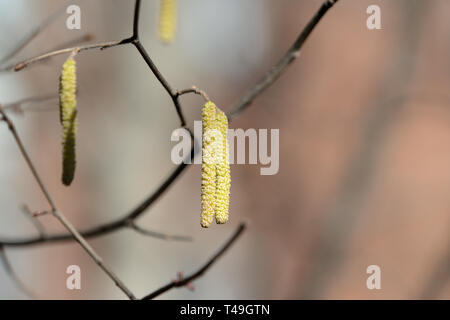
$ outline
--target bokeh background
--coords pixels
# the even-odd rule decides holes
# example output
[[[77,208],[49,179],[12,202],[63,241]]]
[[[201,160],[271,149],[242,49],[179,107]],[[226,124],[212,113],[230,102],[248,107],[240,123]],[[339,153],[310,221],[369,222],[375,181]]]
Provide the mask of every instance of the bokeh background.
[[[328,12],[308,40],[299,59],[232,124],[231,128],[280,129],[280,170],[276,176],[260,176],[260,165],[232,165],[231,221],[226,225],[205,230],[199,227],[200,197],[200,165],[193,165],[138,222],[140,226],[166,233],[192,235],[194,242],[170,242],[143,236],[126,229],[88,241],[137,296],[142,296],[175,278],[178,271],[190,273],[207,260],[232,232],[243,218],[251,222],[248,231],[205,276],[195,282],[195,292],[182,287],[164,294],[161,299],[381,299],[450,299],[450,63],[450,2],[446,0],[342,0]],[[42,176],[59,207],[80,230],[121,217],[146,198],[175,167],[170,160],[171,133],[180,124],[170,99],[133,46],[123,46],[101,51],[86,51],[77,55],[79,87],[78,165],[74,182],[68,189],[60,183],[61,165],[60,128],[56,100],[24,106],[24,115],[10,114]],[[181,89],[195,85],[206,91],[224,111],[279,60],[323,1],[319,0],[179,0],[177,40],[170,46],[162,44],[157,37],[159,0],[143,0],[141,27],[142,41],[156,64],[173,87]],[[41,299],[121,299],[126,298],[76,243],[62,243],[5,249],[17,275]],[[91,43],[122,39],[131,35],[134,1],[112,0],[72,0],[82,9],[82,30],[66,30],[64,13],[10,61],[15,62],[53,49],[88,33],[95,36]],[[5,124],[0,125],[0,239],[36,235],[36,229],[19,208],[22,203],[37,211],[48,208]],[[56,0],[0,0],[0,56],[7,53],[24,36],[62,4]],[[5,104],[36,95],[57,94],[60,69],[66,54],[18,72],[0,73],[0,103]],[[0,268],[0,299],[28,299]],[[180,99],[190,125],[200,119],[201,97],[191,94]],[[66,267],[73,264],[82,267],[82,290],[66,290]],[[381,7],[382,30],[366,29],[366,8],[373,3]],[[373,264],[381,267],[381,290],[366,289],[366,268]],[[64,230],[52,217],[39,218],[50,233]]]

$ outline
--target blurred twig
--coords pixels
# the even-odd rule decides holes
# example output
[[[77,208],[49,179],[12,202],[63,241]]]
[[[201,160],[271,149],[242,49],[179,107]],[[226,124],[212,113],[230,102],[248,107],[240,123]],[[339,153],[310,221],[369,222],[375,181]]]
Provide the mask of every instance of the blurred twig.
[[[163,240],[172,241],[193,241],[192,237],[187,236],[173,235],[168,235],[163,233],[150,230],[143,228],[139,226],[132,220],[130,220],[128,224],[127,223],[128,227],[143,235],[161,239]]]
[[[1,244],[0,247],[0,260],[2,263],[6,272],[15,284],[19,290],[23,292],[24,294],[33,299],[38,299],[38,296],[27,287],[20,278],[15,272],[7,256],[4,248]]]

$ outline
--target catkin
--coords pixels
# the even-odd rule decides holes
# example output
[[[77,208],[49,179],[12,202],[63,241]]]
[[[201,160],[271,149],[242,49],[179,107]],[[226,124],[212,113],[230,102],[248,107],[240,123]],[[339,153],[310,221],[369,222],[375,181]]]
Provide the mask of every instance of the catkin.
[[[62,127],[63,166],[62,181],[64,185],[69,186],[73,180],[75,171],[76,163],[75,145],[77,126],[76,94],[76,63],[73,58],[69,58],[63,65],[60,80],[59,99],[60,97],[60,120]]]
[[[214,131],[216,128],[216,120],[215,122],[216,108],[213,102],[207,102],[202,109],[202,128],[203,132],[202,137],[202,172],[201,195],[201,227],[209,227],[213,221],[215,209],[216,177],[215,154],[215,142]]]
[[[231,182],[228,156],[229,152],[229,148],[227,139],[228,121],[227,117],[221,110],[217,108],[213,102],[209,101],[202,107],[202,126],[203,130],[202,143],[202,177],[201,200],[201,225],[204,227],[209,227],[213,221],[214,215],[217,224],[222,224],[228,222],[229,212],[229,199]]]
[[[215,213],[216,223],[220,224],[227,223],[229,216],[229,199],[231,183],[229,160],[228,158],[229,150],[228,142],[227,138],[228,122],[227,116],[218,108],[216,116],[216,121],[221,140],[218,146],[221,149],[217,151],[216,176],[216,198]]]
[[[173,42],[174,38],[175,38],[177,14],[176,9],[177,11],[176,4],[177,6],[176,0],[161,0],[160,3],[159,29],[159,36],[161,40],[165,43],[169,43]]]

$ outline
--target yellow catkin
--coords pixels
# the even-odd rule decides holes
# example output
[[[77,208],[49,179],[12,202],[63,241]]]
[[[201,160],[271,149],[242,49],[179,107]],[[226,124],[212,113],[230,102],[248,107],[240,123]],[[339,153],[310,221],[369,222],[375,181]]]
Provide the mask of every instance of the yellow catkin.
[[[62,127],[63,166],[62,179],[63,184],[69,186],[73,180],[75,171],[76,163],[75,145],[77,126],[76,94],[76,63],[73,58],[69,58],[63,65],[60,80],[60,88],[59,92],[60,104],[60,120]]]
[[[176,4],[177,6],[176,0],[161,0],[160,3],[159,29],[159,36],[161,40],[165,43],[170,43],[174,41],[176,30],[177,15],[177,11]]]
[[[210,226],[214,218],[215,208],[216,178],[215,153],[215,137],[214,132],[216,129],[216,123],[215,119],[216,113],[216,106],[211,102],[207,102],[202,109],[202,128],[203,132],[202,137],[202,172],[201,195],[201,226],[206,228]]]
[[[216,118],[217,128],[220,133],[221,142],[217,146],[221,149],[217,151],[216,174],[216,196],[215,213],[216,223],[220,224],[227,223],[229,216],[229,202],[231,182],[229,160],[228,156],[229,154],[229,149],[227,137],[228,123],[227,117],[219,108],[217,111]]]

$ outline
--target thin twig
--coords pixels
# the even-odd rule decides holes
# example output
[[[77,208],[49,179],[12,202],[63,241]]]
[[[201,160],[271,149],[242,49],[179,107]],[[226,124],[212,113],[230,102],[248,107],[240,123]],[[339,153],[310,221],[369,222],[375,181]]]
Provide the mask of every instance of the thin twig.
[[[90,41],[92,41],[95,37],[91,34],[85,34],[81,36],[70,40],[56,46],[48,52],[56,51],[67,48],[72,47],[76,47],[83,43]],[[50,56],[37,61],[41,64],[43,64],[49,62],[52,58],[52,56]],[[13,69],[13,66],[9,66],[10,69]]]
[[[15,284],[19,290],[20,290],[26,295],[32,299],[38,299],[38,297],[33,291],[28,288],[25,284],[15,272],[6,254],[4,247],[0,244],[0,260],[2,263],[6,272]]]
[[[418,299],[434,299],[438,298],[441,293],[446,287],[450,279],[450,242],[449,245],[445,247],[444,251],[437,262],[435,267],[433,268],[429,279],[425,284],[420,293]]]
[[[0,65],[9,60],[22,50],[25,46],[29,43],[46,27],[58,18],[60,14],[62,14],[67,6],[68,1],[65,3],[56,10],[38,25],[31,30],[10,52],[0,59]]]
[[[223,245],[221,249],[215,254],[197,271],[189,276],[182,279],[176,281],[172,281],[166,285],[151,293],[147,295],[141,299],[146,300],[153,299],[162,294],[174,288],[183,287],[190,283],[201,276],[222,256],[241,235],[247,227],[246,223],[242,222],[227,242]]]
[[[146,200],[123,217],[111,222],[104,224],[82,231],[81,234],[86,238],[95,237],[108,234],[121,228],[126,227],[126,223],[131,219],[135,219],[140,216],[155,202],[156,202],[184,171],[189,164],[185,161],[178,166]],[[34,237],[18,239],[0,239],[0,244],[7,246],[18,246],[37,245],[37,244],[71,240],[71,236],[67,234],[58,234],[49,236],[44,241],[38,237]],[[335,1],[326,1],[314,16],[302,32],[292,47],[298,46],[300,49],[306,38],[311,32],[312,28],[316,26],[318,21],[325,13],[323,8],[329,9],[337,0]],[[140,0],[136,0],[133,28],[133,36],[127,41],[135,41],[138,34],[139,17],[140,9]],[[239,116],[245,107],[237,103],[233,109],[233,106],[227,114],[231,120]],[[262,93],[261,89],[251,89],[247,92],[257,92]],[[190,156],[192,160],[195,157],[194,148],[192,148]],[[178,96],[176,100],[177,102],[179,95],[177,90],[174,94]],[[243,98],[239,101],[249,101]],[[259,87],[257,83],[254,88]],[[190,131],[191,137],[193,132]],[[289,52],[285,55],[290,55]]]
[[[127,223],[131,220],[135,220],[139,217],[165,193],[171,185],[175,182],[188,166],[188,162],[192,162],[199,149],[194,146],[199,143],[194,138],[192,131],[187,129],[189,132],[194,145],[191,149],[191,152],[181,164],[177,166],[174,170],[149,197],[123,217],[111,222],[94,227],[80,232],[83,237],[88,238],[105,235],[122,228],[127,227]],[[19,239],[0,239],[0,244],[7,246],[20,246],[35,245],[43,243],[48,243],[52,242],[73,240],[73,237],[69,234],[65,233],[63,234],[50,235],[44,239],[38,237],[34,237]]]
[[[256,84],[246,91],[244,95],[228,110],[227,115],[229,119],[233,119],[242,113],[245,109],[249,107],[253,100],[258,96],[277,80],[281,75],[294,60],[299,57],[301,48],[318,23],[325,14],[338,0],[325,0],[322,5],[303,30],[299,36],[277,65],[276,65],[259,81]]]
[[[168,235],[163,233],[150,230],[143,228],[139,226],[132,220],[130,220],[127,226],[133,230],[143,235],[169,241],[193,241],[192,237],[188,236],[172,235]]]
[[[95,251],[86,241],[61,212],[57,208],[53,200],[38,173],[22,142],[14,125],[1,106],[0,107],[0,113],[2,116],[2,120],[6,122],[19,148],[21,153],[32,173],[42,192],[51,208],[53,216],[67,229],[72,236],[92,258],[95,262],[114,282],[130,299],[135,299],[134,295],[112,271],[104,263],[100,256]]]
[[[30,220],[38,231],[40,236],[40,238],[45,239],[47,235],[44,227],[37,218],[35,213],[32,212],[27,205],[23,205],[22,208],[22,210],[24,213]]]

